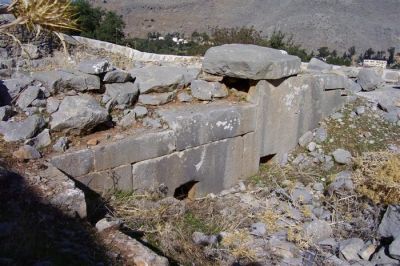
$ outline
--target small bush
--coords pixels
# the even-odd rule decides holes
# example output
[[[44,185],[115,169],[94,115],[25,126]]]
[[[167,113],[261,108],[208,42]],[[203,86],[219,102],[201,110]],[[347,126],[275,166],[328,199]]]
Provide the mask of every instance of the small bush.
[[[367,197],[377,204],[379,203],[386,204],[400,204],[400,154],[392,154],[385,152],[377,152],[375,153],[366,153],[357,162],[357,169],[354,176],[357,192]]]

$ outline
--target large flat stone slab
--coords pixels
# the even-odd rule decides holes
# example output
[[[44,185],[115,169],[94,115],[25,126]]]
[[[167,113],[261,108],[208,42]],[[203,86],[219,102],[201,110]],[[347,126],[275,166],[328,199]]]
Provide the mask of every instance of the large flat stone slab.
[[[243,137],[237,137],[215,142],[165,156],[141,162],[134,164],[132,168],[133,174],[133,185],[134,189],[156,188],[162,184],[168,187],[168,194],[173,195],[176,188],[188,182],[195,181],[200,182],[195,185],[196,196],[199,196],[214,192],[215,193],[227,188],[231,187],[239,181],[243,176],[242,172],[243,142]]]
[[[160,116],[169,126],[175,133],[177,138],[176,143],[176,148],[180,151],[189,148],[198,146],[216,141],[243,135],[249,132],[254,132],[256,127],[256,108],[254,104],[233,104],[225,102],[224,103],[202,104],[178,107],[173,109],[162,109],[157,112]]]
[[[100,171],[115,168],[119,166],[133,163],[165,155],[175,151],[176,136],[172,130],[166,130],[168,131],[154,132],[149,132],[134,136],[130,136],[118,141],[94,148],[94,171]]]
[[[254,80],[275,79],[279,79],[299,73],[300,69],[301,61],[299,57],[284,54],[278,50],[254,45],[236,44],[229,44],[211,48],[205,53],[202,69],[206,72],[215,75]]]

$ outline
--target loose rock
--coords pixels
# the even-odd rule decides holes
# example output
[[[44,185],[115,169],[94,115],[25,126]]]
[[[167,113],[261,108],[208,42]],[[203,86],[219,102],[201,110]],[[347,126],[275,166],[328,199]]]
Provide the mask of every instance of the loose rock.
[[[335,161],[336,162],[340,164],[347,164],[347,165],[351,163],[352,159],[351,153],[349,151],[342,149],[336,149],[332,154]]]
[[[41,154],[33,147],[28,145],[21,146],[18,150],[13,153],[13,156],[18,159],[26,160],[33,159],[37,159],[41,158]]]
[[[0,122],[0,133],[3,134],[5,142],[10,142],[24,140],[34,137],[45,125],[44,119],[40,116],[36,115],[33,115],[20,122]]]

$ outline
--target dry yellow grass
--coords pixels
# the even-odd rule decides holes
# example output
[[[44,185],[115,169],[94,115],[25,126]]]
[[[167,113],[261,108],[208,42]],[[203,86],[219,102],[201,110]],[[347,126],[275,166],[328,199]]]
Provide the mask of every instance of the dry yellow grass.
[[[385,152],[376,152],[374,153],[365,153],[362,157],[358,159],[357,166],[358,169],[355,171],[354,178],[357,188],[357,192],[367,197],[377,204],[379,203],[388,204],[400,204],[400,154],[393,154]]]

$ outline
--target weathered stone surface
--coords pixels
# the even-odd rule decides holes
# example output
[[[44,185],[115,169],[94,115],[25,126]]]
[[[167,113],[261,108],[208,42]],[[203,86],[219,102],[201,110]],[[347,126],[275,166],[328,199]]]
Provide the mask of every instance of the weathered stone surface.
[[[352,172],[348,171],[343,171],[335,175],[333,182],[329,185],[328,189],[328,193],[331,195],[336,191],[344,190],[345,191],[351,191],[354,189],[354,185],[352,179]]]
[[[103,108],[100,105],[93,97],[86,95],[81,95],[79,96],[69,96],[64,98],[59,107],[58,111],[52,114],[52,119],[50,123],[51,129],[55,131],[68,130],[75,130],[79,132],[88,131],[92,129],[98,125],[108,121],[109,115],[107,111]]]
[[[384,81],[389,83],[398,84],[400,83],[400,71],[384,69],[383,72],[382,77]]]
[[[97,147],[94,149],[95,165],[95,170],[98,171],[115,168],[116,167],[149,159],[162,156],[173,152],[175,149],[176,138],[172,130],[168,130],[168,131],[144,133],[136,136],[130,136],[118,141],[102,146]]]
[[[135,83],[137,83],[141,94],[156,92],[160,93],[171,92],[177,89],[182,88],[186,82],[185,79],[185,75],[188,73],[186,69],[181,67],[159,66],[152,66],[144,68],[131,70],[130,73],[132,77],[136,78]]]
[[[193,97],[186,92],[182,92],[178,94],[177,97],[180,102],[191,102],[193,99]]]
[[[399,265],[399,261],[392,258],[387,255],[386,248],[384,247],[382,247],[378,252],[374,254],[371,260],[371,263],[372,261],[373,265],[377,265],[381,266],[382,265],[387,266],[387,265],[391,266],[395,266]]]
[[[37,159],[41,158],[41,154],[33,147],[28,145],[23,145],[25,146],[21,146],[17,151],[13,152],[13,156],[18,159],[26,160],[33,159]]]
[[[21,78],[12,79],[4,80],[0,80],[0,106],[9,105],[10,105],[12,100],[17,97],[20,92],[33,82],[33,80],[28,77],[24,76]]]
[[[221,76],[225,76],[237,78],[256,80],[269,79],[279,79],[299,73],[301,61],[298,57],[283,54],[278,50],[253,45],[235,44],[229,44],[211,48],[205,53],[202,70],[208,73]]]
[[[200,232],[194,232],[192,235],[192,239],[195,244],[198,245],[205,246],[217,244],[218,240],[217,236],[213,235],[205,235],[204,233]]]
[[[118,253],[122,253],[122,257],[127,258],[127,265],[154,266],[168,266],[169,264],[167,259],[158,255],[148,248],[144,246],[136,240],[116,230],[112,230],[108,231],[103,232],[104,241],[107,245],[115,248]]]
[[[25,144],[32,146],[37,149],[40,149],[49,146],[51,143],[51,139],[49,131],[49,129],[45,129],[35,137],[29,140],[27,140]]]
[[[53,150],[57,152],[65,152],[68,148],[69,141],[67,137],[60,137],[53,146]]]
[[[43,180],[50,189],[47,190],[52,192],[49,196],[50,200],[51,199],[50,203],[54,206],[61,210],[66,214],[73,217],[77,216],[83,219],[87,217],[87,208],[84,193],[80,189],[76,187],[74,182],[67,176],[60,171],[52,165],[48,165],[47,169],[39,173]]]
[[[12,107],[7,105],[8,106],[4,106],[0,107],[0,121],[6,121],[13,115],[13,111]]]
[[[106,89],[105,93],[115,104],[122,105],[132,106],[136,101],[139,94],[139,91],[137,87],[134,83],[130,82],[126,82],[128,83],[119,83],[107,84],[105,85]]]
[[[256,119],[255,106],[252,104],[237,105],[224,103],[214,103],[207,105],[199,104],[195,105],[166,109],[162,109],[157,112],[162,119],[167,122],[170,129],[174,130],[177,137],[177,149],[182,150],[219,140],[230,138],[246,134],[246,133],[255,131]]]
[[[37,59],[41,57],[41,54],[38,48],[38,46],[31,44],[23,44],[21,48],[21,53],[22,57],[30,59]]]
[[[243,137],[237,137],[215,142],[179,152],[177,152],[161,157],[140,162],[133,165],[133,187],[138,189],[158,187],[160,184],[164,184],[168,189],[168,194],[173,195],[176,188],[188,182],[195,181],[200,182],[195,185],[195,194],[201,196],[210,193],[215,193],[231,187],[238,182],[242,175]]]
[[[130,73],[120,70],[112,70],[114,71],[107,72],[104,77],[103,80],[105,83],[123,83],[131,81],[133,81],[133,79]]]
[[[299,139],[299,145],[302,147],[306,147],[313,139],[313,133],[310,131],[308,131],[302,135]]]
[[[399,236],[390,244],[389,248],[389,252],[390,256],[394,258],[395,259],[400,260],[400,238]]]
[[[97,75],[105,73],[109,71],[113,70],[113,68],[107,59],[95,59],[94,60],[90,60],[82,61],[82,62],[78,64],[78,70],[84,73],[95,75]]]
[[[82,176],[87,174],[93,170],[94,160],[94,152],[88,148],[84,150],[77,151],[53,157],[50,161],[51,164],[68,175],[73,177],[77,177]]]
[[[364,242],[362,239],[356,238],[352,238],[350,239],[344,240],[340,242],[339,249],[339,255],[345,259],[350,262],[360,261],[362,259],[358,256],[358,252],[364,247]]]
[[[380,236],[383,237],[389,238],[390,237],[396,238],[400,236],[400,205],[389,205],[379,227],[378,231]]]
[[[382,107],[398,106],[400,103],[400,90],[395,88],[387,87],[385,87],[385,88],[373,91],[365,92],[360,92],[356,94],[360,96],[364,97],[373,102],[379,103],[379,105],[382,109],[386,109],[385,112],[388,109]]]
[[[122,127],[129,127],[136,123],[136,116],[135,112],[132,111],[122,117],[121,119],[117,124]]]
[[[83,92],[86,91],[96,91],[100,90],[100,78],[94,75],[90,75],[82,72],[70,70],[57,70],[53,71],[36,72],[31,75],[35,80],[40,81],[50,92],[53,95],[59,92],[62,92],[70,90],[74,90]]]
[[[92,172],[86,175],[77,178],[77,180],[92,190],[97,192],[101,194],[116,190],[123,191],[133,191],[132,176],[132,167],[129,163],[129,165],[124,165],[111,169],[103,171],[96,172]]]
[[[109,217],[107,217],[98,221],[95,226],[99,233],[105,230],[110,230],[114,229],[118,230],[122,223],[122,221],[118,219],[114,219]]]
[[[46,108],[47,113],[51,114],[57,111],[61,102],[61,101],[53,97],[51,97],[47,99],[47,103]]]
[[[202,80],[193,80],[191,84],[191,91],[193,96],[198,99],[203,100],[211,100],[214,98],[223,98],[227,96],[228,96],[228,91],[227,87],[223,84],[216,82],[209,82]]]
[[[0,133],[4,135],[4,140],[8,142],[24,140],[34,137],[45,125],[45,122],[43,118],[37,115],[33,115],[20,122],[9,122],[11,121],[6,122],[0,121]]]
[[[360,71],[357,78],[357,83],[362,87],[363,91],[371,91],[373,90],[382,88],[384,85],[384,80],[372,69],[368,69],[364,68],[360,70]]]
[[[20,108],[24,110],[26,108],[31,105],[32,102],[39,97],[41,91],[39,86],[28,86],[19,96],[16,102],[16,105]]]
[[[257,116],[257,130],[261,144],[260,157],[269,155],[278,154],[277,159],[296,146],[300,137],[306,132],[317,127],[319,122],[341,106],[346,102],[346,98],[341,95],[341,90],[327,90],[329,84],[322,84],[326,79],[309,75],[291,77],[281,82],[277,83],[273,82],[261,81],[254,87],[250,88],[248,99],[250,102],[258,104]]]
[[[134,114],[135,112],[136,118],[141,118],[145,117],[148,113],[148,109],[146,107],[142,106],[135,106],[135,108],[133,110]]]
[[[325,221],[319,220],[315,220],[313,221],[305,224],[304,227],[304,232],[307,239],[311,241],[311,243],[317,244],[318,243],[329,238],[333,235],[333,232],[331,227],[330,224]]]
[[[176,96],[176,92],[174,91],[170,92],[163,93],[147,94],[141,94],[139,97],[138,102],[144,105],[155,105],[153,106],[162,105],[171,102],[175,97]]]
[[[340,164],[350,164],[352,161],[352,156],[350,152],[346,150],[342,149],[336,149],[332,154],[335,161],[336,162]]]
[[[332,65],[328,64],[325,62],[316,58],[312,58],[309,63],[307,68],[309,69],[307,70],[322,71],[327,71],[332,70]]]

